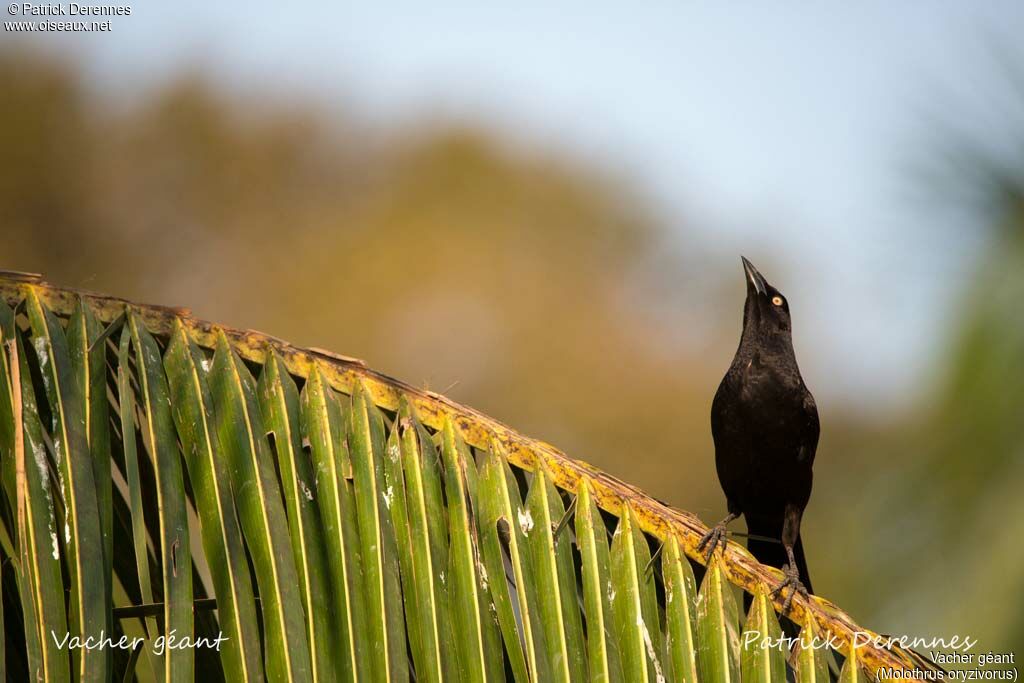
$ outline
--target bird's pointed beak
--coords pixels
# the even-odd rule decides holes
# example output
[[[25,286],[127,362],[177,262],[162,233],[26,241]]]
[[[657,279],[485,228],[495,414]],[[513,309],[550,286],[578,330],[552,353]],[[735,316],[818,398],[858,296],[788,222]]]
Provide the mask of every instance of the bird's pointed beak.
[[[741,257],[746,276],[748,293],[752,292],[763,296],[767,294],[767,286],[764,278],[748,259],[742,256]]]

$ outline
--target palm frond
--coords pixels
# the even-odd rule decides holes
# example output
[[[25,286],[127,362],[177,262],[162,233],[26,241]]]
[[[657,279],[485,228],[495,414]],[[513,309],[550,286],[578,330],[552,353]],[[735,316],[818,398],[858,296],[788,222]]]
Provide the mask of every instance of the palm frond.
[[[50,286],[34,275],[0,274],[0,493],[0,539],[14,579],[5,600],[4,631],[21,637],[6,653],[7,670],[39,671],[45,680],[65,680],[72,669],[83,680],[129,679],[332,680],[699,681],[782,681],[790,665],[800,680],[828,680],[828,651],[797,646],[787,664],[785,650],[756,648],[755,639],[780,639],[781,596],[770,596],[783,577],[731,541],[708,567],[698,591],[693,568],[706,562],[697,545],[707,529],[694,515],[664,505],[624,482],[447,398],[382,375],[354,359],[297,347],[258,332],[231,329],[195,319],[188,312]],[[843,681],[916,666],[916,653],[861,644],[867,631],[823,597],[795,598],[790,616],[806,636],[829,637],[846,658]],[[226,641],[212,656],[201,647],[70,648],[55,645],[50,633],[80,638],[139,634],[181,642],[224,635]],[[754,596],[748,615],[739,614],[737,588]]]

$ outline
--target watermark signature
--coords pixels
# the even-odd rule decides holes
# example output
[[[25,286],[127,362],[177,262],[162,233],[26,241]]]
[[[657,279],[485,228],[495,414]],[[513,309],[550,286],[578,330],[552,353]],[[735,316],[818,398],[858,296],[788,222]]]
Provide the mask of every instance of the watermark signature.
[[[143,645],[147,639],[140,637],[130,637],[123,635],[116,640],[101,630],[97,636],[89,636],[83,637],[66,632],[62,637],[51,631],[51,636],[56,646],[60,649],[72,650],[77,649],[92,650],[115,649],[134,650]],[[176,630],[172,629],[169,634],[158,636],[152,643],[152,651],[159,657],[169,650],[177,650],[203,648],[214,649],[219,652],[222,643],[230,639],[221,632],[214,638],[204,636],[198,637],[187,636],[178,638]]]
[[[13,17],[19,16],[32,18],[32,20],[6,21],[2,23],[5,31],[16,32],[110,32],[113,26],[112,20],[132,15],[131,5],[92,5],[79,2],[59,3],[22,3],[14,2],[7,5],[7,13]]]
[[[885,636],[873,633],[859,631],[854,633],[853,640],[854,650],[869,645],[878,648],[887,649],[897,646],[904,649],[914,649],[934,651],[947,650],[956,653],[967,653],[977,645],[978,641],[968,636],[955,635],[949,638],[910,636]],[[817,649],[828,648],[843,650],[847,645],[830,631],[827,636],[808,638],[803,635],[792,637],[783,635],[777,638],[766,636],[754,631],[749,631],[744,634],[743,648],[758,647],[762,649],[788,648],[797,644],[803,649]]]
[[[932,664],[936,665],[935,670],[923,668],[911,670],[880,668],[875,675],[875,681],[892,680],[959,681],[986,680],[999,680],[1018,681],[1019,675],[1014,652],[972,652],[979,642],[968,636],[955,635],[951,637],[885,636],[867,632],[854,632],[852,645],[855,649],[870,646],[882,649],[897,647],[927,652]],[[842,652],[847,651],[847,644],[831,633],[825,636],[781,636],[774,638],[752,631],[743,634],[743,649],[777,649],[784,652],[793,647],[815,650],[829,648]],[[942,669],[952,665],[960,668],[947,670]]]

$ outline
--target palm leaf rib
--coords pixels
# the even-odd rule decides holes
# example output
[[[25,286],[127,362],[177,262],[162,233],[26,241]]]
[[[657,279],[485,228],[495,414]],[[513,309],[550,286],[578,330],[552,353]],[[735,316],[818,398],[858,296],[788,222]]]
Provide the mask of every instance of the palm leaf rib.
[[[374,371],[357,359],[299,347],[260,332],[234,329],[194,318],[184,309],[134,303],[114,297],[50,285],[37,276],[0,272],[0,300],[15,308],[28,304],[36,335],[83,314],[105,325],[127,323],[146,391],[161,399],[169,392],[162,365],[167,365],[171,411],[152,401],[147,447],[178,445],[155,432],[194,423],[186,439],[188,475],[202,480],[195,502],[204,527],[204,547],[230,533],[230,551],[215,558],[213,584],[236,597],[230,622],[234,635],[248,632],[253,611],[247,577],[237,580],[242,532],[253,558],[265,626],[283,642],[264,656],[268,673],[307,679],[337,669],[344,680],[405,680],[413,671],[425,680],[504,680],[503,650],[516,680],[620,680],[634,670],[648,680],[734,680],[742,658],[735,635],[745,628],[776,636],[783,599],[768,592],[782,580],[781,571],[759,564],[742,546],[729,541],[709,575],[716,582],[697,597],[687,559],[705,564],[697,544],[708,529],[694,514],[669,507],[632,486],[466,406]],[[920,660],[911,651],[861,644],[872,634],[824,597],[795,598],[789,616],[808,633],[827,635],[847,655],[857,633],[859,645],[844,674],[913,669]],[[90,495],[80,513],[101,569],[110,510],[104,482],[91,482],[91,465],[78,488]],[[779,658],[751,651],[743,654],[742,667],[761,680],[777,680],[783,664]],[[161,561],[168,610],[182,610],[189,587],[171,587],[178,576],[163,565],[188,554],[179,546]],[[697,643],[707,631],[716,640],[724,677],[705,675]],[[758,597],[749,619],[728,605],[732,584]],[[812,679],[825,675],[820,653],[804,651],[792,663]],[[247,648],[251,634],[227,652],[234,672],[258,663]],[[238,505],[238,489],[245,490],[237,522],[226,500],[228,469]],[[92,324],[86,336],[95,348],[115,341]],[[508,467],[530,473],[530,495],[519,489]],[[598,508],[620,519],[610,544]],[[85,612],[94,628],[103,624],[101,599]],[[22,546],[23,525],[13,531],[2,521],[17,550]],[[162,488],[168,495],[181,475],[163,473]],[[90,466],[85,436],[77,444],[81,464]],[[259,388],[245,363],[265,368]],[[320,637],[330,632],[344,636],[326,649]],[[311,625],[318,601],[327,621]],[[651,560],[649,538],[665,548]],[[153,337],[169,350],[160,363]],[[78,407],[72,387],[67,390],[67,406]],[[275,433],[278,458],[265,439]],[[218,506],[207,513],[198,507],[202,500]],[[444,486],[447,500],[441,503],[435,487]],[[0,388],[10,390],[5,365]],[[287,375],[306,385],[299,392]],[[189,671],[188,655],[177,657]],[[122,391],[131,390],[122,374]]]

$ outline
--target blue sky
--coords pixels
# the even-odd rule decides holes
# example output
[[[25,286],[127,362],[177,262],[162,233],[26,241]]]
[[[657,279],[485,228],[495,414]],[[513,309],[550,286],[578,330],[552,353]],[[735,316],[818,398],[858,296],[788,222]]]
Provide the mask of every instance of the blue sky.
[[[37,34],[21,41],[76,55],[100,85],[113,91],[137,92],[184,67],[202,68],[224,83],[257,90],[269,75],[282,92],[304,91],[357,108],[374,122],[401,122],[429,116],[480,121],[539,149],[557,147],[602,166],[652,203],[668,225],[700,226],[700,232],[679,228],[680,240],[694,240],[730,265],[741,252],[782,272],[766,273],[793,301],[797,326],[812,336],[804,374],[828,376],[869,401],[902,396],[934,348],[933,333],[952,312],[946,295],[964,284],[976,242],[969,219],[932,195],[915,170],[927,167],[929,152],[944,141],[942,123],[997,147],[1008,131],[1024,129],[1024,112],[1006,96],[1006,76],[998,67],[998,49],[1016,51],[1018,64],[1024,64],[1024,49],[1012,46],[1024,33],[1024,6],[1017,2],[909,2],[897,3],[617,3],[391,3],[278,5],[228,2],[134,3],[131,16],[114,18],[110,34]],[[833,303],[843,299],[861,304],[855,318]]]

